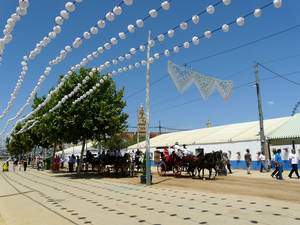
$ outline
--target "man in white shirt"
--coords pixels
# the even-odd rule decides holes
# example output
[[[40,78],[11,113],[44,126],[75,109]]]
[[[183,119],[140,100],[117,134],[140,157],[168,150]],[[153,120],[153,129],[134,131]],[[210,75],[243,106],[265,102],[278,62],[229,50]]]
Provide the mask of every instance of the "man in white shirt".
[[[268,172],[270,171],[266,168],[265,163],[265,156],[263,152],[261,152],[261,154],[259,156],[259,161],[261,165],[260,172],[263,172],[263,168],[264,169]]]
[[[300,178],[300,177],[298,173],[298,161],[299,161],[294,149],[292,149],[290,154],[289,157],[290,164],[292,168],[288,176],[290,178],[291,178],[293,173],[295,172],[295,173],[299,180]]]
[[[178,142],[176,142],[173,148],[174,148],[174,150],[175,154],[181,158],[183,155],[183,153],[179,146]]]

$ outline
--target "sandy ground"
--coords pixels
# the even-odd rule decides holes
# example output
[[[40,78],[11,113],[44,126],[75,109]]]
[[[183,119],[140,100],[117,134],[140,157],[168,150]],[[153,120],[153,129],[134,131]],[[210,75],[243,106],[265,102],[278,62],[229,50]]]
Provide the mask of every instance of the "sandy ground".
[[[300,179],[289,179],[281,181],[271,178],[269,173],[261,173],[254,171],[250,176],[243,171],[235,170],[233,174],[211,180],[192,179],[186,176],[179,178],[168,176],[161,177],[156,174],[153,167],[153,185],[147,186],[140,184],[139,177],[129,178],[102,177],[92,173],[84,174],[79,178],[72,174],[64,172],[53,173],[48,171],[38,171],[30,169],[26,172],[0,172],[0,225],[36,225],[79,224],[114,225],[151,224],[151,225],[166,224],[178,225],[203,224],[241,225],[245,224],[300,225]]]

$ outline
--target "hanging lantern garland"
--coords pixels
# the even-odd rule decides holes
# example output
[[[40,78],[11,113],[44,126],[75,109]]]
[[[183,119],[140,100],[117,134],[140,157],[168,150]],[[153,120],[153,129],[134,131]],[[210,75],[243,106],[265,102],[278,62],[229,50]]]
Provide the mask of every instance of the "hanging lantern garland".
[[[19,5],[16,9],[16,12],[12,14],[10,18],[7,21],[7,22],[3,31],[4,37],[0,39],[0,67],[1,65],[2,59],[2,55],[4,51],[5,47],[5,45],[9,44],[12,40],[13,39],[12,34],[11,34],[17,22],[20,21],[21,17],[21,16],[25,16],[27,13],[27,9],[29,6],[29,1],[27,0],[19,0]]]
[[[1,117],[0,115],[0,120],[4,118],[12,106],[15,100],[17,94],[23,82],[24,78],[27,73],[28,67],[28,61],[30,60],[34,60],[37,55],[41,53],[42,48],[47,46],[51,41],[51,40],[55,38],[57,34],[61,33],[62,28],[60,27],[63,23],[64,19],[69,19],[69,14],[75,10],[75,4],[80,2],[81,4],[82,0],[75,0],[72,2],[67,2],[65,6],[66,10],[62,10],[59,17],[58,15],[55,19],[56,24],[53,28],[51,32],[40,41],[32,51],[30,51],[29,55],[23,57],[23,61],[21,62],[22,70],[19,77],[18,81],[12,94],[11,93],[11,98],[6,109],[3,111]],[[20,12],[25,15],[27,11],[26,12],[26,8],[30,5],[28,0],[19,0],[20,5],[17,9],[17,13]],[[44,72],[44,76],[50,75],[49,74],[52,68],[47,67],[45,71]],[[19,14],[15,15],[13,13],[12,18],[19,19],[17,15]],[[1,52],[1,39],[0,41],[0,54]],[[0,57],[0,63],[1,61],[1,55]]]
[[[56,89],[51,93],[47,96],[46,100],[42,103],[32,112],[23,118],[22,122],[23,121],[27,119],[36,112],[50,100],[51,96],[59,90],[63,85],[67,77],[71,74],[72,74],[72,71],[78,70],[82,67],[89,61],[93,60],[93,58],[98,57],[98,53],[102,54],[104,51],[104,48],[110,49],[111,47],[110,43],[105,43],[103,49],[103,47],[99,47],[97,51],[90,54],[85,58],[83,58],[81,62],[72,67],[70,71],[65,75]],[[159,10],[164,9],[166,10],[170,8],[170,1],[164,1],[161,5],[157,10],[150,10],[149,13],[150,17],[153,17],[153,13],[154,11],[158,12]],[[78,84],[77,86],[70,95],[64,97],[58,104],[57,108],[69,98],[74,95],[78,91],[82,84]],[[63,55],[62,59],[55,61],[54,65],[60,62],[61,62],[61,60],[66,57],[66,51],[67,51],[71,52],[72,48],[70,46],[66,46],[66,50]],[[110,62],[106,62],[105,64],[100,66],[98,71],[102,70],[106,67],[110,67]],[[120,7],[116,6],[113,11],[116,13],[120,15],[122,11]],[[106,19],[112,21],[114,16],[110,13],[106,13]],[[103,20],[99,20],[98,22],[98,26],[104,28],[105,26],[105,21]],[[111,43],[117,43],[117,38],[112,38]],[[130,5],[131,5],[133,1],[124,1],[125,4]],[[78,43],[82,41],[82,38],[77,38],[75,41],[77,40]],[[145,46],[141,46],[140,49],[144,51],[145,50]],[[121,61],[125,59],[122,57],[117,58]],[[88,37],[88,35],[85,31],[84,36]],[[132,49],[131,52],[135,54],[135,50]],[[88,75],[84,80],[90,79]],[[128,53],[127,58],[131,58]],[[129,27],[128,31],[129,33],[130,31],[130,26],[127,27]],[[126,32],[120,32],[125,34],[128,32]],[[49,71],[48,75],[51,72]],[[74,44],[73,42],[73,46],[74,48]],[[32,100],[28,100],[29,102]],[[75,48],[77,45],[76,43]],[[145,18],[144,21],[146,20]],[[78,47],[80,46],[79,44]],[[52,67],[47,67],[50,68]]]
[[[232,91],[233,87],[233,83],[230,81],[224,81],[216,79],[214,82],[208,77],[203,76],[199,74],[193,75],[195,79],[201,79],[201,82],[196,82],[196,85],[205,100],[212,92],[214,88],[211,88],[214,86],[218,91],[225,101],[228,101]],[[219,28],[212,31],[206,31],[203,36],[200,37],[194,36],[191,41],[185,42],[181,45],[173,47],[174,52],[178,51],[177,47],[179,48],[182,47],[186,48],[190,47],[190,43],[197,45],[199,44],[199,39],[204,37],[206,38],[210,38],[214,32],[221,30],[224,32],[229,32],[229,24],[233,24],[235,22],[240,26],[244,25],[245,18],[253,14],[257,19],[261,14],[261,10],[273,4],[276,8],[280,8],[282,4],[282,0],[274,0],[273,2],[253,11],[252,13],[249,13],[243,17],[239,17],[237,20],[223,25]],[[115,75],[118,73],[126,72],[128,69],[131,70],[134,68],[138,68],[142,65],[146,65],[147,64],[146,60],[142,60],[141,62],[137,62],[132,65],[125,66],[122,68],[120,67],[117,71],[115,70],[108,74],[108,76],[103,76],[99,83],[94,86],[84,94],[71,103],[76,104],[91,94],[110,76]],[[65,96],[55,107],[49,110],[49,112],[52,112],[62,105],[67,99],[75,94],[75,90],[79,91],[77,90],[83,85],[78,84],[75,89],[70,94]],[[186,82],[180,84],[181,91],[185,89],[192,84],[192,75],[191,71],[184,75]],[[155,59],[159,59],[159,56],[164,55],[169,56],[172,49],[167,49],[162,53],[155,53],[154,56],[149,58],[149,63],[154,63]],[[100,72],[104,68],[102,64],[99,68],[93,68],[94,72],[96,71]],[[46,114],[42,115],[46,117]],[[240,20],[239,18],[244,18]]]

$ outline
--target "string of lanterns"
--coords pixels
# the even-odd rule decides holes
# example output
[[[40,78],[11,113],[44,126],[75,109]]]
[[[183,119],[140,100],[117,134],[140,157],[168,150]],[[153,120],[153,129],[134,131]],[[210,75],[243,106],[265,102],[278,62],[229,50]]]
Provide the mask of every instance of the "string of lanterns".
[[[213,33],[221,30],[224,32],[229,32],[229,26],[235,23],[239,26],[243,26],[245,23],[245,19],[253,14],[256,19],[260,17],[262,13],[262,9],[266,8],[272,5],[276,8],[280,8],[282,5],[282,0],[272,0],[274,1],[267,4],[260,8],[258,8],[243,16],[239,17],[235,20],[227,24],[224,24],[220,27],[211,31],[205,31],[203,35],[199,36],[194,36],[191,40],[184,43],[178,46],[174,46],[173,48],[164,50],[164,52],[160,53],[156,53],[151,57],[149,59],[149,63],[153,63],[154,61],[159,59],[161,55],[170,56],[170,51],[172,51],[178,54],[180,47],[189,48],[191,43],[195,45],[199,44],[201,38],[211,38]],[[122,68],[118,68],[118,71],[114,70],[101,78],[99,82],[84,94],[71,103],[74,105],[81,101],[91,94],[109,77],[118,73],[127,72],[125,71],[131,70],[135,68],[139,68],[142,64],[144,67],[147,63],[146,59],[141,61],[142,62],[137,62],[132,65],[125,66]],[[56,106],[49,110],[49,112],[52,112],[62,105],[69,97],[66,95]],[[93,68],[89,75],[97,71],[99,72],[103,69],[99,68]],[[73,91],[78,89],[83,85],[79,84]],[[68,94],[72,97],[73,93]],[[151,45],[151,42],[148,43]]]
[[[44,38],[30,54],[29,56],[24,56],[24,61],[22,61],[23,70],[20,76],[16,87],[11,100],[9,103],[9,107],[5,110],[3,114],[3,118],[0,117],[2,120],[8,112],[14,102],[16,93],[18,92],[28,69],[27,66],[27,61],[31,59],[31,60],[35,58],[35,56],[41,52],[41,48],[45,46],[52,41],[50,40],[55,38],[57,34],[61,32],[61,25],[63,24],[63,20],[69,18],[69,13],[74,12],[76,8],[75,3],[81,3],[83,0],[74,0],[74,2],[67,2],[65,6],[66,10],[62,10],[60,13],[61,16],[55,17],[55,21],[57,25],[52,29],[54,30],[47,35],[49,36]],[[19,110],[16,116],[8,120],[4,129],[0,135],[1,139],[1,134],[5,133],[10,123],[19,117],[30,103],[45,79],[50,73],[53,65],[50,64],[45,70],[43,74],[34,89],[31,93],[30,96],[27,100],[26,104]],[[133,0],[122,0],[114,9],[115,12],[121,14],[122,10],[120,6],[124,3],[129,6],[133,4]],[[72,50],[71,46],[66,46],[66,50],[61,51],[61,60],[66,57],[67,50]],[[105,15],[107,20],[111,18],[111,11]],[[43,105],[38,107],[38,111]],[[26,119],[24,118],[21,120],[23,121]],[[100,20],[104,21],[105,24],[105,20]],[[106,16],[109,14],[110,16]]]
[[[25,16],[27,13],[27,9],[29,6],[29,1],[27,0],[19,0],[19,4],[17,8],[16,7],[16,12],[11,15],[7,22],[3,31],[4,37],[0,39],[0,67],[1,65],[2,59],[2,55],[4,51],[5,47],[5,45],[9,44],[12,40],[13,39],[12,34],[11,34],[17,22],[20,21],[21,17],[21,16]]]
[[[209,5],[206,9],[202,11],[181,23],[181,24],[174,27],[170,29],[166,32],[162,34],[160,34],[155,38],[151,41],[150,45],[152,48],[155,44],[155,41],[158,40],[161,42],[165,40],[165,36],[167,33],[170,38],[174,37],[174,33],[176,29],[180,29],[184,31],[187,30],[188,24],[191,20],[195,24],[199,24],[199,16],[205,13],[212,14],[215,12],[215,7],[219,5],[220,5],[223,1],[224,5],[229,5],[231,4],[231,0],[222,0],[220,1],[219,1],[213,5]],[[113,64],[115,65],[118,64],[118,61],[122,62],[126,59],[127,60],[129,60],[133,57],[131,56],[136,54],[139,49],[141,51],[139,52],[144,52],[146,48],[146,44],[142,44],[135,48],[130,48],[128,53],[122,55],[114,59],[107,61],[102,65],[100,67],[101,71],[102,70],[109,67]],[[97,52],[92,53],[94,54],[88,56],[88,57],[81,61],[80,65],[76,65],[80,68],[80,66],[84,66],[88,61],[93,59],[93,55],[98,56]],[[103,48],[100,47],[101,52],[103,53]],[[164,8],[163,3],[167,3],[166,2],[162,3],[162,8]],[[169,9],[169,3],[166,9]],[[143,64],[145,65],[145,63],[143,60]],[[138,25],[138,21],[137,19],[137,23]]]
[[[57,87],[53,91],[49,93],[45,101],[39,105],[36,109],[26,116],[19,122],[21,122],[27,119],[32,115],[35,113],[49,101],[50,101],[51,96],[59,90],[63,85],[66,80],[72,73],[72,71],[79,69],[85,65],[88,61],[93,59],[94,57],[98,57],[99,53],[103,53],[104,51],[103,47],[99,47],[97,51],[98,52],[92,52],[94,53],[89,55],[85,58],[83,58],[81,62],[75,66],[73,66],[63,78]],[[157,17],[157,12],[162,9],[167,10],[170,8],[170,3],[167,1],[165,1],[161,3],[161,7],[160,7],[156,10],[153,9],[149,11],[149,13],[150,17],[145,17],[144,21],[148,18],[152,17],[153,18]],[[66,52],[70,52],[72,51],[72,47],[68,46],[66,46],[65,50],[60,51],[62,53],[60,57],[53,65],[55,65],[58,63],[67,56]],[[120,6],[116,6],[113,11],[116,15],[120,15],[122,11],[121,7]],[[131,5],[133,4],[133,0],[124,0],[125,5]],[[63,98],[59,103],[60,104],[65,102],[69,97],[69,95]],[[108,21],[112,21],[112,20],[108,14],[111,15],[111,12],[110,12],[106,14],[106,18]],[[79,89],[81,86],[81,84],[78,84],[75,91],[72,94],[72,95],[76,93]],[[99,24],[101,24],[105,23],[105,20],[100,20],[98,21],[98,25],[100,28]],[[48,68],[47,74],[48,76],[51,70],[51,67],[47,67],[46,69]],[[104,44],[104,48],[109,49],[110,49],[107,44]],[[104,65],[101,65],[100,71],[104,69]],[[84,81],[89,79],[89,76],[87,76]],[[135,27],[130,25],[127,27]],[[107,62],[105,66],[109,66]],[[91,30],[96,27],[93,27],[89,30]],[[29,103],[32,100],[28,99]],[[120,32],[125,34],[127,33],[125,32]],[[52,63],[50,63],[50,66],[52,66]],[[140,21],[141,19],[136,20]],[[81,37],[81,41],[82,43],[82,39]],[[74,44],[73,42],[73,46],[74,48]],[[104,24],[103,29],[105,26]],[[128,32],[130,32],[129,29]],[[136,23],[139,24],[138,22]]]
[[[64,5],[66,10],[62,10],[60,11],[60,15],[55,18],[56,25],[53,27],[52,31],[39,42],[34,49],[30,51],[29,55],[23,57],[23,61],[21,62],[22,70],[19,76],[19,78],[14,90],[12,94],[11,93],[11,98],[6,109],[3,111],[0,117],[0,120],[4,118],[9,111],[15,100],[17,92],[18,93],[21,86],[24,78],[27,73],[28,69],[28,61],[30,60],[34,60],[37,55],[41,53],[42,48],[47,46],[51,41],[51,40],[55,39],[57,34],[61,33],[62,29],[61,26],[63,23],[63,21],[69,19],[71,11],[73,13],[76,7],[75,5],[76,3],[80,3],[84,0],[75,0],[72,2],[68,2]],[[30,5],[28,0],[19,0],[19,6],[16,11],[25,15],[27,11],[26,12],[26,8]],[[48,66],[41,77],[43,80],[42,76],[48,76],[51,70],[50,66],[49,68]],[[1,52],[1,41],[0,39],[0,54]],[[18,17],[14,15],[14,18],[18,19]],[[0,63],[1,61],[1,56],[0,58]],[[13,17],[14,13],[12,16]]]

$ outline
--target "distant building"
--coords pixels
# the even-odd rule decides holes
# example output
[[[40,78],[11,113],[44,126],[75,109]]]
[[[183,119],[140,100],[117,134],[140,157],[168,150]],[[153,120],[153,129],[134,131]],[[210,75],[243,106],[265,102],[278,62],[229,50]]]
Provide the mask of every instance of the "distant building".
[[[144,114],[144,110],[142,105],[141,103],[138,119],[138,124],[137,131],[135,132],[139,133],[139,137],[142,138],[144,138],[146,135],[146,119]]]

